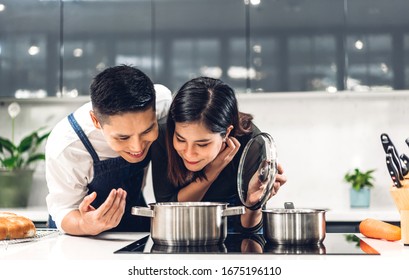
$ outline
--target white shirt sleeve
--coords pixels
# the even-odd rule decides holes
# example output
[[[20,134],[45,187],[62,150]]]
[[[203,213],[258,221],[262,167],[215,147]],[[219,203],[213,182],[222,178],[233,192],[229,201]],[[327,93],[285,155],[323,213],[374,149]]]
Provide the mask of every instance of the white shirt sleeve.
[[[68,130],[70,127],[66,119],[54,128],[47,141],[46,150],[46,159],[45,163],[46,171],[46,179],[49,192],[46,198],[47,205],[49,213],[52,217],[56,224],[58,229],[62,231],[61,224],[63,218],[71,211],[77,209],[82,200],[87,194],[88,190],[87,186],[93,175],[93,161],[87,150],[84,149],[82,144],[77,137],[74,132]],[[75,136],[77,139],[72,141]]]
[[[160,84],[155,84],[154,86],[156,93],[156,114],[158,119],[160,119],[166,116],[169,110],[170,105],[172,100],[172,94],[170,90],[166,87]]]
[[[58,229],[62,231],[61,224],[64,217],[70,212],[77,209],[79,205],[88,192],[88,185],[93,179],[93,160],[71,127],[66,117],[55,126],[47,141],[46,148],[46,179],[49,192],[46,199],[48,210],[56,224]],[[86,134],[91,140],[101,160],[117,156],[106,143],[101,133],[95,129],[89,116],[89,111],[92,107],[90,102],[80,108],[74,113],[75,117]],[[155,84],[156,98],[156,114],[158,119],[165,117],[167,114],[171,103],[172,97],[171,91],[166,87],[159,84]]]

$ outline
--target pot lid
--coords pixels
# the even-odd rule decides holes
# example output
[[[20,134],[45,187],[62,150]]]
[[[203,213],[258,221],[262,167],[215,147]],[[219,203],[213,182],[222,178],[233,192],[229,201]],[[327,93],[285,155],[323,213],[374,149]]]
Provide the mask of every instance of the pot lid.
[[[315,209],[309,208],[295,208],[293,202],[285,202],[284,204],[284,208],[267,209],[263,209],[262,212],[266,213],[277,214],[309,214],[314,213],[327,212],[327,210],[325,209],[319,209],[313,208]]]
[[[277,157],[276,146],[273,138],[267,133],[260,133],[250,140],[245,147],[240,160],[237,181],[238,192],[240,197],[240,199],[244,206],[252,210],[260,209],[267,201],[271,194],[277,173]]]

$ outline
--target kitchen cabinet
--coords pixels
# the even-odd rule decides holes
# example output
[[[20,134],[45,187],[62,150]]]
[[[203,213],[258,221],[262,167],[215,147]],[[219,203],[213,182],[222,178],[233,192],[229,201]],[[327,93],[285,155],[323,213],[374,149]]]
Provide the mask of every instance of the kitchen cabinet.
[[[327,221],[326,227],[326,231],[329,233],[359,233],[359,227],[360,221]],[[399,226],[400,226],[400,222],[398,221],[388,221],[388,220],[384,222],[386,222]]]
[[[277,92],[328,91],[357,90],[408,89],[407,66],[408,36],[406,32],[408,1],[398,0],[389,5],[383,0],[343,0],[333,1],[319,0],[299,1],[235,1],[126,0],[108,1],[45,1],[29,0],[21,1],[3,0],[0,5],[0,96],[66,96],[87,95],[89,82],[93,75],[103,67],[121,63],[138,65],[155,80],[161,81],[174,91],[191,76],[209,75],[221,78],[242,92],[250,91]],[[224,16],[227,10],[231,16]]]
[[[393,208],[389,209],[377,208],[358,208],[354,209],[349,208],[341,209],[328,210],[326,214],[327,228],[327,232],[337,233],[344,232],[359,233],[359,223],[363,220],[367,218],[371,218],[380,220],[391,223],[396,225],[400,225],[400,216],[398,210]]]

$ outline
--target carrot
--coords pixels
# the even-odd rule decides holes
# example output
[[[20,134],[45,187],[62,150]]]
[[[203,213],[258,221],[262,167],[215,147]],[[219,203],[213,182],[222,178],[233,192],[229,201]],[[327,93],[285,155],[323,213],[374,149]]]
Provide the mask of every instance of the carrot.
[[[368,218],[364,220],[359,224],[359,229],[360,233],[369,238],[382,239],[390,241],[396,241],[401,239],[401,231],[400,227],[379,220]]]
[[[379,254],[379,252],[375,250],[375,249],[370,246],[365,242],[361,240],[360,241],[360,247],[362,251],[368,254]]]

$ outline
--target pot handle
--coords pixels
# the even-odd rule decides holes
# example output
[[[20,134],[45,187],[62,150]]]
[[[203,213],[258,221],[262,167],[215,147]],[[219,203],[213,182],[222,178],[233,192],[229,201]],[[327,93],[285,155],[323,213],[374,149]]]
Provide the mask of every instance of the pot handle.
[[[148,208],[144,207],[133,206],[131,210],[132,215],[142,216],[147,217],[153,218],[154,216],[154,211]]]
[[[245,207],[243,206],[238,206],[234,207],[231,207],[224,209],[222,213],[222,217],[237,215],[241,215],[245,213]]]

